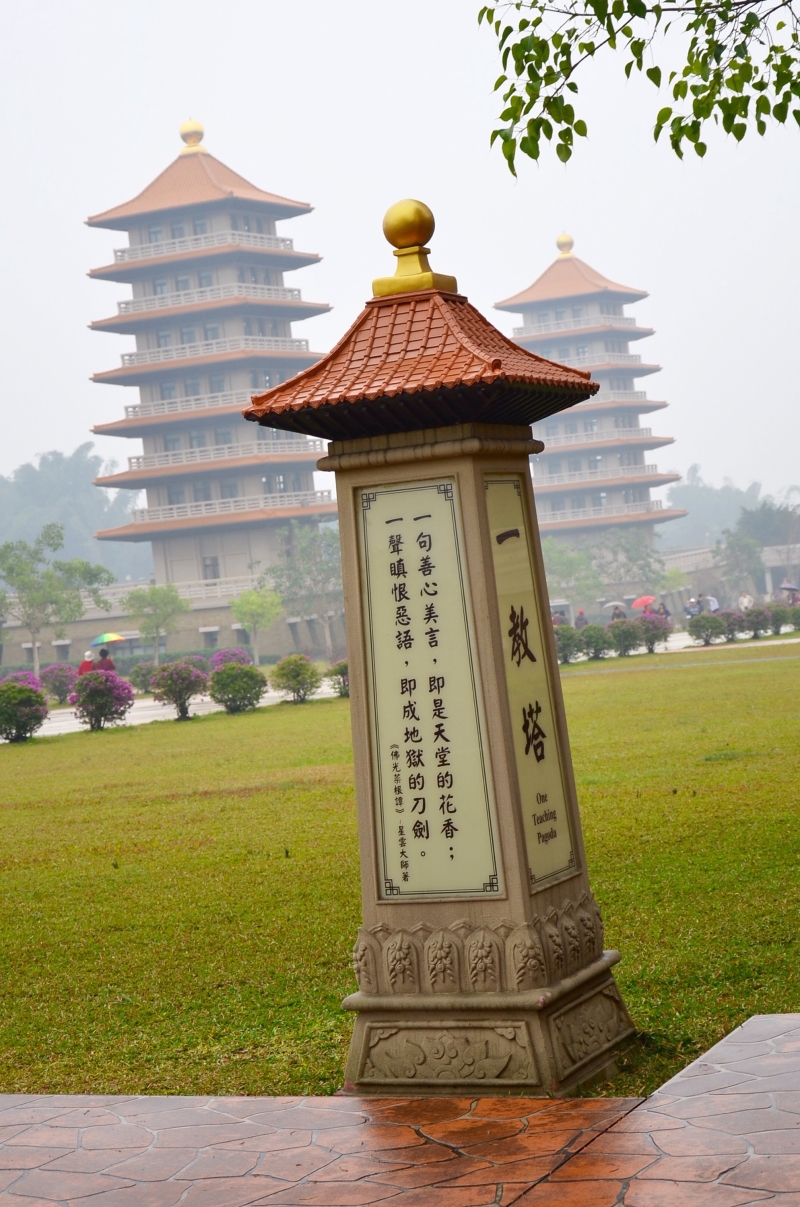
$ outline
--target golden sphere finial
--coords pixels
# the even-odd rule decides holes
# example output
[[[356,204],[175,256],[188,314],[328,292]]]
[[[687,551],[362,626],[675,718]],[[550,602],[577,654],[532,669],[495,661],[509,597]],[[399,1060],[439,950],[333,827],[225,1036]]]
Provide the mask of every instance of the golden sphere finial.
[[[383,222],[383,232],[388,242],[398,249],[422,246],[430,239],[434,232],[435,222],[433,214],[427,205],[415,199],[404,199],[391,206],[386,212]]]
[[[571,255],[574,244],[574,239],[568,233],[561,233],[556,240],[556,245],[559,251],[561,257],[567,257]]]
[[[179,129],[180,137],[186,145],[181,151],[181,154],[186,154],[198,151],[206,151],[202,144],[202,139],[204,135],[204,129],[201,123],[193,119],[189,119],[182,124]]]

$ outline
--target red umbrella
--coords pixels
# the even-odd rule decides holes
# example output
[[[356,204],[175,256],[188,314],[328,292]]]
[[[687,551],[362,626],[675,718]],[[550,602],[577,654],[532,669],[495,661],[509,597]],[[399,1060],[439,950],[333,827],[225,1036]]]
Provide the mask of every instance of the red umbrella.
[[[650,605],[655,602],[656,597],[649,595],[643,595],[635,600],[630,606],[634,609],[642,608]]]

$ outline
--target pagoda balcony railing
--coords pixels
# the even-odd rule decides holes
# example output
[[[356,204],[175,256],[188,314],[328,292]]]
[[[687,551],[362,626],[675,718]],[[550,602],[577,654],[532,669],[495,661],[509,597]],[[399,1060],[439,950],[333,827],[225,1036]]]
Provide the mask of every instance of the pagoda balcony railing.
[[[568,509],[540,513],[539,519],[541,524],[564,523],[585,519],[601,519],[627,515],[660,511],[663,503],[659,500],[650,500],[641,502],[592,508]]]
[[[174,583],[180,595],[188,599],[232,597],[258,585],[258,578],[255,574],[235,577],[210,580],[196,580]],[[132,589],[150,585],[146,579],[134,582],[117,583],[102,588],[102,596],[116,612],[123,608],[123,602]],[[102,613],[96,606],[91,596],[82,593],[81,598],[87,612]]]
[[[513,338],[518,339],[532,338],[540,335],[589,328],[607,327],[616,328],[631,328],[636,327],[636,321],[634,317],[610,315],[591,315],[583,317],[535,324],[513,329]]]
[[[227,408],[241,408],[250,404],[253,392],[245,391],[231,391],[211,394],[205,394],[161,400],[157,400],[125,406],[125,419],[136,419],[165,414],[176,414],[188,411],[213,410]]]
[[[149,296],[131,299],[118,302],[118,313],[122,315],[176,308],[233,298],[286,301],[301,301],[301,290],[274,286],[262,286],[239,283],[230,284]]]
[[[284,508],[309,507],[330,504],[332,499],[330,490],[316,491],[285,492],[170,505],[132,510],[130,514],[136,523],[146,523],[225,515],[234,513],[266,511]]]
[[[555,447],[604,441],[611,442],[652,437],[652,428],[627,428],[625,429],[610,429],[544,438],[545,445],[547,450]]]
[[[216,445],[152,454],[128,457],[128,467],[132,471],[234,459],[240,459],[258,456],[268,459],[280,454],[301,453],[318,456],[326,451],[327,443],[319,439],[310,439],[300,435],[287,439],[260,439],[251,443]]]
[[[241,246],[268,250],[293,251],[293,239],[239,231],[225,230],[206,234],[137,245],[114,250],[114,262],[126,262],[178,255],[189,252],[234,244]]]
[[[128,367],[213,356],[230,352],[249,351],[285,351],[308,352],[308,340],[279,337],[245,337],[221,339],[156,348],[123,354],[121,358],[123,367]]]
[[[646,401],[647,397],[646,391],[618,390],[611,389],[601,390],[592,398],[592,402],[603,401],[618,401],[623,402]]]
[[[533,473],[534,487],[551,485],[576,483],[625,478],[634,478],[658,474],[658,467],[653,464],[641,464],[637,465],[581,471],[572,473],[544,474]]]
[[[569,367],[587,368],[593,366],[641,364],[641,354],[635,354],[614,352],[596,351],[582,356],[550,358],[554,359],[556,363]]]

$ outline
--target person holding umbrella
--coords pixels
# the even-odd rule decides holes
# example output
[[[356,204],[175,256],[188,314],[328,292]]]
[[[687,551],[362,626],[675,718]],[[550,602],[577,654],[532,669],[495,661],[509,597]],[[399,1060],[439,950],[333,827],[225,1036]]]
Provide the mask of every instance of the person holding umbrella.
[[[109,653],[108,645],[113,642],[124,642],[125,638],[119,634],[113,633],[103,633],[90,644],[94,647],[100,646],[100,658],[93,669],[112,671],[116,670],[115,664]]]
[[[114,660],[110,657],[108,648],[102,647],[100,650],[100,658],[95,669],[106,671],[116,671]]]

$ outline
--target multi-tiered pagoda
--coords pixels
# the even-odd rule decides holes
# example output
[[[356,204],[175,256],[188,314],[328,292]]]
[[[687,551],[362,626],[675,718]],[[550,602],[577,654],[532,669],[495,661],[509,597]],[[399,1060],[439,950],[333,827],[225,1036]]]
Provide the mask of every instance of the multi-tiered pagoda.
[[[319,359],[305,340],[292,337],[291,323],[328,311],[328,305],[302,301],[299,289],[285,287],[283,273],[318,262],[317,254],[295,251],[292,240],[276,233],[276,222],[310,212],[311,206],[260,190],[216,159],[202,146],[203,128],[190,120],[180,128],[185,147],[167,169],[131,201],[87,220],[90,226],[127,231],[130,245],[114,252],[114,263],[89,273],[95,279],[131,283],[133,297],[118,304],[118,314],[91,324],[93,329],[135,336],[135,351],[123,354],[121,367],[94,375],[93,381],[139,388],[139,403],[125,407],[125,419],[96,426],[95,433],[142,439],[144,453],[128,458],[128,470],[98,479],[97,486],[146,490],[146,507],[133,511],[130,524],[96,534],[100,540],[152,541],[156,581],[198,586],[211,580],[241,587],[255,569],[275,562],[287,520],[336,514],[329,492],[314,490],[313,469],[325,442],[245,424],[240,417],[252,394],[279,383]]]
[[[544,532],[569,536],[618,525],[651,526],[686,514],[682,510],[666,508],[650,497],[651,489],[676,481],[680,475],[647,462],[646,453],[674,442],[672,437],[654,435],[651,429],[640,425],[640,416],[665,408],[668,403],[648,399],[645,391],[634,389],[636,379],[660,371],[659,365],[642,361],[641,355],[629,352],[630,341],[643,339],[654,333],[623,312],[626,305],[646,298],[646,292],[609,281],[573,254],[573,238],[563,234],[557,241],[559,257],[527,290],[497,304],[498,309],[521,313],[524,325],[512,331],[516,341],[536,354],[568,366],[589,370],[601,389],[592,398],[532,428],[535,436],[545,442],[545,453],[534,459],[533,476],[540,526]]]

